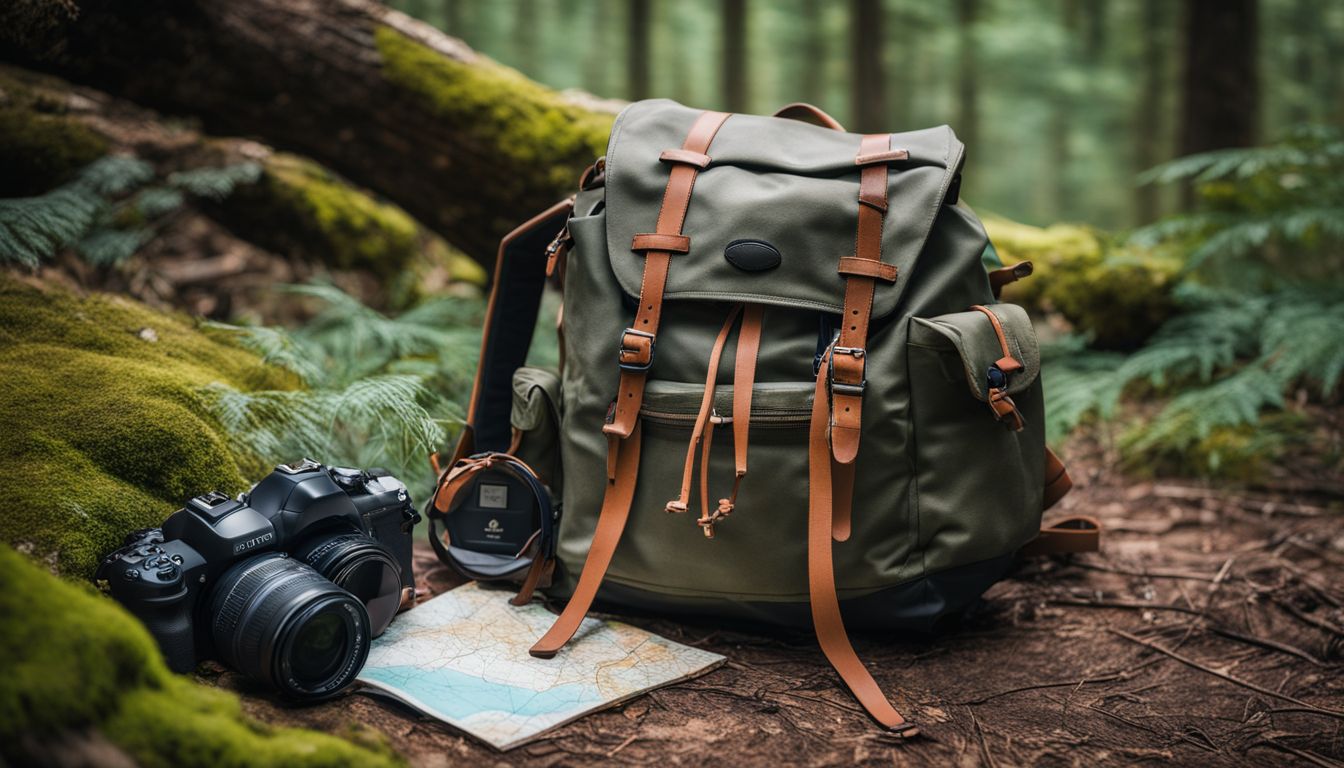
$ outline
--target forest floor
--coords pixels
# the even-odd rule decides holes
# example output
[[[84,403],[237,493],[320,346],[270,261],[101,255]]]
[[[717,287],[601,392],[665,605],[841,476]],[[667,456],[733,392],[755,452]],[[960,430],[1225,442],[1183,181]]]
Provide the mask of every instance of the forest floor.
[[[1147,763],[1344,766],[1344,512],[1335,494],[1221,492],[1191,482],[1138,482],[1112,471],[1115,459],[1096,443],[1081,439],[1069,447],[1076,488],[1053,514],[1087,512],[1098,516],[1107,529],[1102,553],[1025,564],[1014,576],[996,585],[956,632],[916,642],[856,636],[856,648],[902,712],[921,725],[924,737],[902,744],[876,730],[846,693],[809,636],[781,638],[645,619],[631,623],[728,657],[728,663],[697,679],[667,687],[574,722],[510,752],[499,753],[383,698],[355,695],[308,708],[280,708],[266,698],[245,696],[248,711],[265,721],[347,732],[355,722],[376,728],[414,765],[586,765],[591,763],[689,765],[1123,765]],[[458,583],[425,546],[417,560],[423,588],[435,594]],[[233,675],[223,674],[219,683],[236,687]]]

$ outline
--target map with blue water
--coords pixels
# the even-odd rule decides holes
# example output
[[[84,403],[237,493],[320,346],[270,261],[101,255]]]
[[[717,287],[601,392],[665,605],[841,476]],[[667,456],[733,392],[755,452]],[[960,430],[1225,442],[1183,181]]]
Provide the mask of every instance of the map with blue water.
[[[721,664],[725,657],[674,642],[626,624],[589,618],[584,621],[572,642],[552,660],[535,659],[528,654],[529,647],[550,627],[556,617],[537,602],[517,608],[508,603],[510,592],[484,589],[472,582],[438,596],[399,616],[375,643],[358,680],[501,750],[508,750],[587,713],[609,707],[644,692],[699,675]]]

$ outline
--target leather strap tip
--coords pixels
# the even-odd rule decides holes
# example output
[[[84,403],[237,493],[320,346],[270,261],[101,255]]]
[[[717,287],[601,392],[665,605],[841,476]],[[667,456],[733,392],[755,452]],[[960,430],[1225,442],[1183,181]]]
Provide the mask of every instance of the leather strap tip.
[[[529,655],[535,658],[544,659],[552,659],[557,655],[558,649],[553,650],[551,649],[538,648],[534,646],[533,648],[529,649]]]
[[[685,514],[688,510],[688,505],[682,502],[673,500],[675,501],[669,501],[665,506],[665,511],[674,514]]]
[[[843,542],[848,541],[851,535],[851,529],[847,524],[844,528],[837,527],[833,527],[832,534],[833,541],[838,542]]]
[[[708,167],[712,161],[710,157],[702,153],[680,148],[675,149],[668,149],[661,152],[659,160],[663,162],[685,164],[701,169]]]
[[[858,155],[855,160],[855,166],[863,166],[907,160],[910,157],[908,151],[904,149],[893,149],[886,151]]]
[[[918,737],[921,733],[920,729],[913,723],[906,722],[895,726],[886,727],[887,732],[903,740]]]

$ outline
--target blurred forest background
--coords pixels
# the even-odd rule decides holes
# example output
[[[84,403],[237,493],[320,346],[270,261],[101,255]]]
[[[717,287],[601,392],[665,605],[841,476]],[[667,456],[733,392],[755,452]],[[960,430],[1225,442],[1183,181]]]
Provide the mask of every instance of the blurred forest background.
[[[1029,308],[1042,335],[1050,440],[1074,467],[1082,505],[1111,492],[1116,518],[1127,521],[1128,484],[1179,476],[1185,501],[1232,488],[1228,509],[1294,510],[1336,537],[1292,546],[1343,563],[1335,516],[1344,491],[1344,2],[1324,0],[490,0],[213,0],[7,0],[0,7],[0,473],[23,480],[0,493],[0,537],[29,558],[0,547],[0,577],[25,589],[0,591],[0,755],[32,759],[73,728],[94,727],[139,763],[188,765],[263,759],[279,765],[396,762],[383,736],[350,724],[337,739],[257,725],[231,696],[173,679],[124,613],[93,621],[106,606],[78,592],[36,607],[12,595],[56,589],[30,562],[79,579],[129,530],[156,524],[185,498],[213,488],[236,493],[274,464],[308,454],[331,463],[390,467],[423,499],[433,482],[426,456],[456,435],[475,364],[486,288],[499,236],[573,189],[581,170],[603,152],[613,117],[627,99],[667,96],[698,107],[767,113],[790,101],[813,101],[856,131],[905,130],[949,123],[968,146],[962,198],[986,221],[993,263],[1033,262],[1034,275],[1008,286],[1003,297]],[[1336,654],[1344,628],[1309,612],[1344,599],[1315,585],[1293,615],[1331,636],[1323,655]],[[554,298],[540,322],[533,362],[555,364]],[[1160,517],[1176,507],[1160,499],[1145,507]]]
[[[657,96],[707,108],[766,114],[791,101],[814,102],[854,131],[904,130],[948,123],[968,146],[967,196],[973,204],[1025,223],[1085,222],[1108,229],[1148,223],[1180,207],[1179,194],[1136,182],[1141,173],[1177,156],[1274,140],[1305,123],[1344,125],[1344,5],[1326,0],[1230,0],[1186,3],[1175,0],[960,0],[932,3],[915,0],[683,0],[675,3],[652,0],[393,0],[392,5],[468,42],[472,47],[554,88],[579,88],[601,96],[632,100]]]

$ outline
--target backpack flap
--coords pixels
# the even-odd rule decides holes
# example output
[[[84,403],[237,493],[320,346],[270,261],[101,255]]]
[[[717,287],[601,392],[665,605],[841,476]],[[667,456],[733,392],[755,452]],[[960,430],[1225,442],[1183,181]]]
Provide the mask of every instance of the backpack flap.
[[[972,396],[983,402],[989,402],[994,388],[1002,389],[1005,395],[1012,396],[1026,391],[1038,377],[1040,369],[1040,355],[1038,343],[1027,313],[1017,305],[1000,303],[987,305],[980,309],[928,318],[913,318],[910,333],[911,343],[934,348],[955,348],[962,367],[961,374],[949,377],[965,381]],[[1021,367],[1015,370],[1003,358],[1015,360]],[[998,323],[991,321],[990,313]]]
[[[708,164],[697,174],[682,233],[688,240],[686,252],[674,254],[664,294],[666,300],[744,301],[841,313],[844,304],[845,278],[836,270],[842,257],[854,255],[861,166],[855,164],[862,136],[791,121],[735,113],[722,125],[708,149]],[[655,232],[669,176],[669,163],[659,157],[681,146],[699,112],[664,99],[634,103],[623,112],[613,130],[606,161],[607,241],[612,268],[625,294],[639,297],[644,271],[644,253],[631,249],[636,235]],[[963,147],[946,126],[891,135],[891,150],[903,150],[908,157],[890,163],[887,211],[883,222],[882,263],[897,267],[897,281],[876,284],[871,317],[878,318],[893,312],[935,219],[961,166]]]

